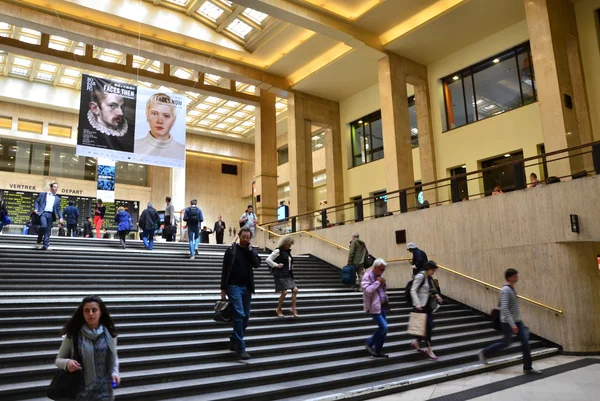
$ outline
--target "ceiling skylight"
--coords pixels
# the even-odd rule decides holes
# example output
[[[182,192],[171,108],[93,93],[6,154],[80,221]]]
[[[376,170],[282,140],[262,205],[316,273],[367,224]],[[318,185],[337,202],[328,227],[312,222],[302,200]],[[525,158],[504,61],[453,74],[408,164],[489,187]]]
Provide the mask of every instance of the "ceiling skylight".
[[[224,10],[210,2],[211,1],[205,1],[204,3],[197,12],[202,15],[211,20],[216,22],[219,17],[223,14]]]
[[[242,38],[243,39],[251,32],[253,28],[249,25],[239,19],[236,18],[232,23],[227,26],[227,30]]]
[[[268,17],[268,15],[259,11],[250,8],[246,8],[243,14],[257,23],[260,24]]]

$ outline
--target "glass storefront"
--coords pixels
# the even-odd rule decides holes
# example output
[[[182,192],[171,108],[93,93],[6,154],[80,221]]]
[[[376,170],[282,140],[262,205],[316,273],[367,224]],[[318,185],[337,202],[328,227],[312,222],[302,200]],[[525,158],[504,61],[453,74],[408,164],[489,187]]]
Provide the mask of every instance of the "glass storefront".
[[[7,138],[0,138],[0,171],[75,179],[92,181],[96,181],[96,160],[93,158],[75,155],[75,148],[61,145],[38,143]],[[116,183],[140,186],[147,186],[148,178],[148,169],[146,165],[123,162],[116,162]]]

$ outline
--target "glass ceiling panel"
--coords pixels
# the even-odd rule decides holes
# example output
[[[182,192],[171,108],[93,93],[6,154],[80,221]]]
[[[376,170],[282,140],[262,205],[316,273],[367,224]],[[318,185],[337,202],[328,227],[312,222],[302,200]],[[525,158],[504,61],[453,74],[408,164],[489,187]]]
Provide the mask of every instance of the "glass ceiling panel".
[[[224,12],[224,10],[209,1],[205,1],[203,5],[199,8],[197,12],[200,14],[213,21],[216,22],[219,18]]]

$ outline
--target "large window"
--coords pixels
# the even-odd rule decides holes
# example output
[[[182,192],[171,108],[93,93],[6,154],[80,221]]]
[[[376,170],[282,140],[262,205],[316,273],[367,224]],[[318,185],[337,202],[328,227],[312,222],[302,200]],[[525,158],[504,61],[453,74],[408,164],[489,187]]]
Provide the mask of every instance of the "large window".
[[[415,95],[408,97],[409,113],[410,127],[411,143],[413,148],[418,147],[418,134],[417,115],[416,110]]]
[[[354,167],[384,158],[381,112],[378,111],[351,123],[353,165]]]
[[[76,156],[74,147],[40,143],[35,143],[7,138],[0,138],[0,171],[68,178],[92,181],[96,181],[96,159],[82,156]],[[116,162],[116,183],[142,186],[147,186],[147,166],[132,163]]]
[[[498,55],[442,79],[445,105],[445,129],[449,130],[512,110],[536,101],[535,81],[529,41]]]
[[[277,150],[278,160],[278,166],[280,166],[284,164],[289,162],[289,150],[288,146],[283,147]]]
[[[500,186],[500,189],[504,192],[509,192],[515,190],[515,181],[514,168],[512,164],[510,164],[505,166],[492,169],[483,173],[484,189],[486,196],[490,196],[496,186]],[[486,160],[481,162],[482,169],[485,169],[494,167],[523,159],[523,151],[517,151],[519,152],[510,153],[491,159]],[[525,176],[522,177],[525,183]]]

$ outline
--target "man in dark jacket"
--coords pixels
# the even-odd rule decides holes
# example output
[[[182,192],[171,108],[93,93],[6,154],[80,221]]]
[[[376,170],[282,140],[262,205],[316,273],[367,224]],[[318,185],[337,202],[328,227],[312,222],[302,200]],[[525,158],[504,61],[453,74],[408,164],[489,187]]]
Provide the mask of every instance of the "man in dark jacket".
[[[251,243],[252,233],[249,227],[245,227],[239,230],[239,243],[233,243],[227,250],[224,256],[223,263],[221,281],[221,297],[224,301],[226,294],[234,309],[233,333],[230,338],[230,350],[234,351],[244,360],[250,359],[250,355],[246,351],[246,345],[244,341],[244,333],[248,325],[252,295],[255,291],[253,270],[260,266],[261,260],[256,251],[252,247]]]
[[[57,217],[59,217],[59,222],[63,223],[63,217],[60,205],[60,197],[57,195],[58,183],[53,181],[49,184],[49,192],[43,192],[39,194],[34,203],[34,208],[33,213],[39,217],[40,221],[40,228],[36,246],[38,250],[42,248],[46,251],[50,250],[49,243],[49,238],[51,234],[52,226]]]
[[[82,234],[84,238],[88,238],[92,237],[92,218],[88,216],[85,221],[83,227],[83,234]]]
[[[188,231],[188,235],[190,250],[190,259],[194,259],[197,251],[199,240],[200,242],[200,235],[199,228],[203,220],[203,215],[201,210],[197,206],[197,200],[193,199],[190,203],[190,207],[186,208],[184,214],[183,220],[187,223]]]
[[[79,214],[77,207],[74,207],[75,203],[73,200],[69,200],[68,206],[64,209],[63,214],[67,224],[67,237],[76,236],[76,232]]]
[[[428,261],[427,255],[424,251],[420,250],[414,242],[410,242],[407,246],[407,250],[412,254],[412,257],[413,277],[424,269],[424,264]]]
[[[158,226],[160,220],[160,216],[153,206],[152,202],[149,202],[146,209],[142,213],[139,219],[139,226],[142,231],[142,236],[144,243],[145,248],[148,250],[152,250],[154,241],[154,233]]]
[[[209,235],[213,233],[213,231],[207,228],[209,227],[205,226],[204,226],[200,234],[201,236],[201,243],[205,244],[209,244]]]
[[[219,244],[223,244],[223,238],[226,227],[226,225],[221,216],[218,216],[218,220],[219,221],[215,222],[214,228],[213,230],[216,236],[216,243]]]

